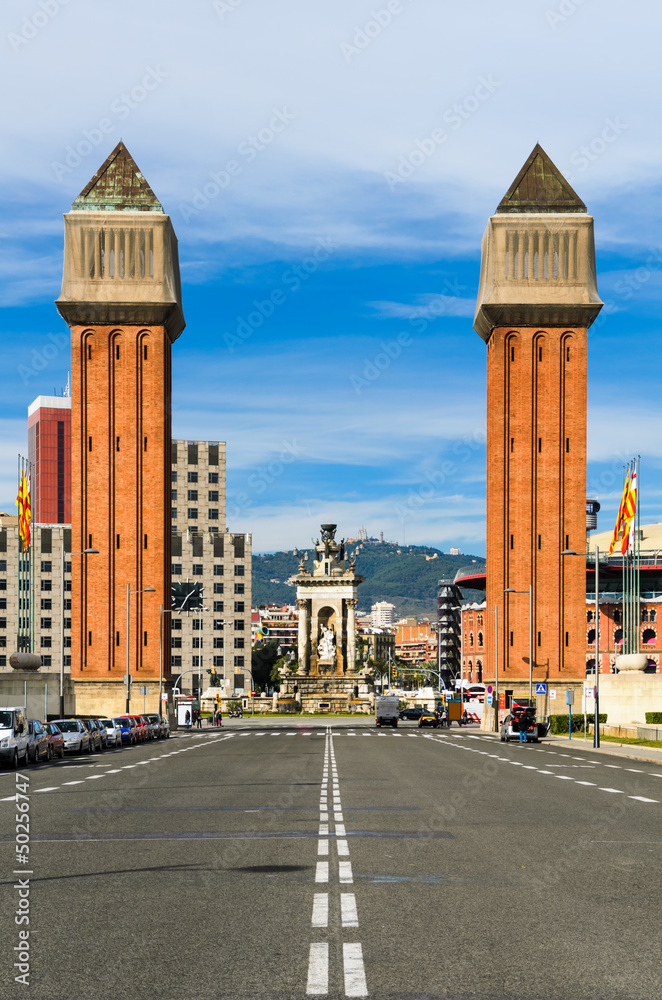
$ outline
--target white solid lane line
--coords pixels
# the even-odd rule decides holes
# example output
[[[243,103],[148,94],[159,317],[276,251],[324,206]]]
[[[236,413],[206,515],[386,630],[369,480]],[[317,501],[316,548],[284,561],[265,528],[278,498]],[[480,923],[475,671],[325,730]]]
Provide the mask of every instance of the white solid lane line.
[[[312,927],[325,928],[328,926],[329,903],[327,893],[315,893],[314,896],[312,918]]]
[[[358,928],[358,915],[357,911],[356,898],[353,893],[341,893],[341,918],[343,927],[351,927]]]
[[[343,952],[345,995],[349,997],[367,997],[368,993],[361,944],[357,943],[343,943]]]
[[[341,861],[339,863],[339,880],[341,884],[353,884],[353,875],[351,862]]]
[[[307,995],[327,995],[329,978],[328,970],[329,962],[329,945],[326,943],[314,943],[310,944],[308,975],[307,986]]]
[[[648,803],[659,803],[659,800],[650,799],[642,796],[631,795],[627,797],[637,801]]]
[[[606,787],[600,787],[599,790],[600,790],[611,793],[618,794],[623,794],[622,790]]]
[[[42,788],[34,790],[37,792],[48,792],[59,789],[59,786],[53,786],[51,787]]]

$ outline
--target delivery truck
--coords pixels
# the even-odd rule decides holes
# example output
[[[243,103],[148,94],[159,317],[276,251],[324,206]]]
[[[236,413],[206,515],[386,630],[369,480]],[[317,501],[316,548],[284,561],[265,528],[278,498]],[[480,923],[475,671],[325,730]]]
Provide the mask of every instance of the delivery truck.
[[[399,697],[382,695],[376,697],[375,712],[375,718],[376,726],[389,725],[396,729],[398,723],[399,709]]]

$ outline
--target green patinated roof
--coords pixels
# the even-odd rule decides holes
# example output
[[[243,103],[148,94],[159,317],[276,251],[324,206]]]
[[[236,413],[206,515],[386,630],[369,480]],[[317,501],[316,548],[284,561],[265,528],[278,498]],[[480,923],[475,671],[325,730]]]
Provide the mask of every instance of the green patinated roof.
[[[496,209],[497,213],[587,212],[585,205],[539,144],[537,144],[508,191]]]
[[[146,211],[163,212],[163,208],[121,140],[73,203],[72,210],[113,211]]]

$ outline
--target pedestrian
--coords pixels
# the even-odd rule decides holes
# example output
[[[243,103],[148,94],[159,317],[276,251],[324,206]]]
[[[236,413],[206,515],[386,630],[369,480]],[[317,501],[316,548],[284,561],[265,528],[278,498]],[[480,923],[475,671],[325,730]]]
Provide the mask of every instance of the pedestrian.
[[[202,722],[201,711],[197,709],[196,714],[196,725],[198,729],[202,729]]]
[[[217,715],[217,709],[215,703],[213,706],[211,721],[211,725],[214,726],[216,725]]]
[[[528,721],[525,713],[522,713],[519,718],[519,741],[526,743],[527,741],[527,725]]]
[[[222,725],[222,708],[219,704],[217,716],[217,724],[220,728]]]
[[[189,710],[190,709],[187,709],[185,715],[185,719],[186,727],[187,731],[190,727],[191,721],[191,714]]]

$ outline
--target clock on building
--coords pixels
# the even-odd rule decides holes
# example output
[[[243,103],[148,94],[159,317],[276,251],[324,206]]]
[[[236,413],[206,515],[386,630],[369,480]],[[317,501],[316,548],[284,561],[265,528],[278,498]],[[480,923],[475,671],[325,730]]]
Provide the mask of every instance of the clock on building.
[[[200,582],[191,582],[187,580],[186,582],[173,582],[171,586],[171,610],[180,614],[186,612],[187,615],[191,613],[199,613],[206,610],[203,605],[203,584]]]

